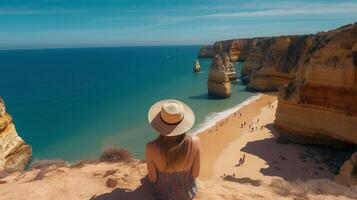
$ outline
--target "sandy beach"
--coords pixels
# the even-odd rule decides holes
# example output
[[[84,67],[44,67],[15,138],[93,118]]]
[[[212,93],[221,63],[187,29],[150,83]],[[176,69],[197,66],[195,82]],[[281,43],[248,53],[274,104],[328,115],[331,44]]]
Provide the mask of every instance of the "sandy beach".
[[[222,178],[229,175],[237,179],[248,177],[248,178],[263,181],[268,184],[275,178],[280,178],[286,180],[292,180],[299,179],[303,180],[325,178],[332,179],[333,175],[323,163],[317,163],[311,160],[307,160],[302,156],[309,148],[308,146],[293,144],[280,144],[276,142],[277,134],[273,126],[277,104],[277,100],[276,96],[263,94],[257,99],[239,109],[223,119],[219,121],[212,127],[197,134],[202,140],[202,165],[200,179],[218,178]],[[242,123],[246,124],[242,128]]]

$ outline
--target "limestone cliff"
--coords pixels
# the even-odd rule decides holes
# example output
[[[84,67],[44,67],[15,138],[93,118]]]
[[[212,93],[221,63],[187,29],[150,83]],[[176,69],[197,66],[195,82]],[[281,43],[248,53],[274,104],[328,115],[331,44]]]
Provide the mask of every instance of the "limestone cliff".
[[[298,69],[296,74],[296,78],[288,84],[280,88],[279,95],[279,101],[276,114],[275,125],[281,134],[296,142],[302,143],[319,144],[339,147],[346,143],[357,144],[357,136],[356,132],[357,128],[357,24],[330,31],[318,33],[313,37],[308,37],[308,49],[303,51],[306,52],[295,65],[294,70]]]
[[[228,51],[228,55],[229,55],[231,61],[234,62],[241,61],[245,61],[249,58],[249,54],[252,49],[255,48],[256,45],[259,41],[265,39],[262,37],[260,38],[241,39],[239,39],[233,40]]]
[[[241,78],[243,82],[243,83],[247,84],[249,82],[251,74],[255,73],[257,70],[261,69],[263,60],[267,51],[271,44],[271,38],[267,38],[260,41],[258,41],[254,48],[250,49],[249,55],[245,61],[245,62],[241,71]]]
[[[231,94],[231,84],[226,73],[225,72],[223,63],[221,57],[218,55],[216,55],[210,67],[209,77],[207,83],[208,90],[209,94],[220,97],[229,97]]]
[[[251,50],[251,52],[242,70],[242,80],[248,84],[248,88],[251,89],[265,91],[277,91],[281,85],[283,85],[294,79],[297,70],[301,64],[306,53],[310,49],[315,36],[311,35],[303,35],[301,36],[284,36],[267,38],[258,42],[255,48]]]
[[[212,45],[208,45],[201,47],[200,52],[199,50],[198,57],[201,58],[213,58],[215,54],[215,52]]]
[[[27,145],[17,133],[14,125],[12,122],[12,117],[6,112],[5,108],[4,103],[0,97],[0,170],[23,170],[30,159],[32,154],[31,146]]]
[[[214,58],[215,55],[227,53],[228,56],[231,62],[244,61],[246,60],[251,49],[256,45],[258,41],[262,40],[264,38],[252,38],[250,39],[238,39],[228,40],[218,41],[216,42],[212,45],[208,45],[204,46],[200,49],[198,57],[203,58]]]

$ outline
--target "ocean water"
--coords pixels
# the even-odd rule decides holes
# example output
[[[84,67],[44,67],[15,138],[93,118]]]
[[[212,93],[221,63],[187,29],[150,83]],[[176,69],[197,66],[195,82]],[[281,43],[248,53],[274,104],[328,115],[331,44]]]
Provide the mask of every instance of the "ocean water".
[[[196,128],[220,112],[237,105],[256,94],[245,90],[244,86],[238,81],[232,83],[232,97],[227,99],[210,98],[207,94],[206,83],[211,59],[200,59],[202,73],[195,74],[191,71],[200,46],[169,46],[165,47],[129,47],[95,48],[57,49],[28,50],[7,50],[0,51],[0,95],[4,98],[8,112],[13,116],[18,133],[29,144],[33,146],[33,159],[64,159],[70,161],[98,158],[102,148],[111,145],[119,145],[129,149],[138,158],[143,158],[145,144],[157,136],[147,121],[147,111],[152,104],[160,99],[171,98],[178,99],[185,102],[192,107],[196,114]],[[235,67],[239,72],[243,63],[236,63]]]

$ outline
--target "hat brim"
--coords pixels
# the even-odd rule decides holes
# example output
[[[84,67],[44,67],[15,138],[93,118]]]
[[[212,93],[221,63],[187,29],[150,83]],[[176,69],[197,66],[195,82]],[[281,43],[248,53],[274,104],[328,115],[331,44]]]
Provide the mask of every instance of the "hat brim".
[[[160,113],[163,104],[169,100],[170,99],[165,99],[167,100],[162,100],[152,105],[148,113],[148,120],[151,125],[160,135],[167,136],[175,136],[180,135],[187,132],[188,131],[193,127],[195,121],[195,117],[194,113],[190,107],[184,103],[180,102],[182,104],[184,112],[184,116],[183,120],[179,123],[174,125],[170,125],[161,120]]]

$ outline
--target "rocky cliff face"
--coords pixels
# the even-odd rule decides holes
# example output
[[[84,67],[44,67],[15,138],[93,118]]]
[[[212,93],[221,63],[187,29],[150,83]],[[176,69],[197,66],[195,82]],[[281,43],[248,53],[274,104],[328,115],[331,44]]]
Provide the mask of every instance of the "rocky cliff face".
[[[297,70],[301,64],[306,53],[310,49],[315,36],[311,35],[303,35],[301,36],[285,36],[266,38],[258,42],[256,46],[251,51],[241,73],[243,82],[248,83],[248,88],[251,89],[265,91],[277,91],[279,87],[294,79]]]
[[[201,58],[213,58],[215,54],[215,52],[212,45],[208,45],[201,47],[200,52],[199,50],[198,57]]]
[[[204,46],[200,49],[198,57],[203,58],[214,58],[215,55],[227,53],[228,56],[231,62],[244,61],[246,60],[251,49],[256,45],[258,41],[262,40],[264,38],[252,38],[250,39],[238,39],[230,40],[218,41],[211,45]]]
[[[209,94],[220,97],[229,97],[231,94],[231,84],[226,73],[224,69],[224,66],[221,57],[218,55],[216,55],[210,67],[209,77],[207,83],[208,90]]]
[[[12,122],[12,117],[6,112],[5,108],[4,103],[0,97],[0,170],[23,170],[30,159],[32,154],[31,146],[27,145],[17,133],[14,125]]]
[[[219,56],[221,57],[223,64],[223,69],[225,73],[226,73],[229,80],[232,81],[237,79],[237,77],[235,69],[232,62],[231,62],[229,57],[227,53],[224,53]]]
[[[259,41],[265,39],[263,38],[253,38],[249,39],[241,39],[233,40],[228,51],[228,55],[229,55],[231,61],[234,62],[241,61],[245,61],[249,58],[249,54],[252,49],[255,48],[256,45]]]
[[[339,147],[346,143],[357,144],[357,47],[357,24],[330,31],[316,34],[315,36],[307,37],[304,52],[305,52],[295,64],[296,78],[288,84],[280,88],[279,95],[279,101],[277,109],[275,124],[280,133],[284,135],[293,141],[300,143],[320,144]]]

